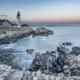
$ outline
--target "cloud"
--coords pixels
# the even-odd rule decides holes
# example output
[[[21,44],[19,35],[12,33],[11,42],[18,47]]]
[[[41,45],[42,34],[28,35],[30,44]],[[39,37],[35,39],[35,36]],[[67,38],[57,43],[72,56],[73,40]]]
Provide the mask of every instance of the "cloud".
[[[0,15],[2,17],[8,17],[8,15]]]

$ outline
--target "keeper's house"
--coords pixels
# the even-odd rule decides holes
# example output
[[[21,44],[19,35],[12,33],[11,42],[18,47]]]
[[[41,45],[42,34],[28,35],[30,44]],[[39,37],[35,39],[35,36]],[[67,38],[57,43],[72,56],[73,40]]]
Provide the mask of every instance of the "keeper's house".
[[[7,20],[3,19],[5,20],[1,20],[0,18],[0,26],[5,27],[16,27],[18,25],[16,24],[11,24],[11,22]]]

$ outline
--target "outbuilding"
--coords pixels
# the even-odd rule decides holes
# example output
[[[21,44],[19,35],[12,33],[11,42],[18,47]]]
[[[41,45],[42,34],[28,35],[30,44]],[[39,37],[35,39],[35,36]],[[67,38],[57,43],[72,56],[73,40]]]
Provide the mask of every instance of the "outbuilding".
[[[1,20],[0,18],[0,26],[9,27],[11,27],[11,22],[7,20],[3,19],[5,20]]]
[[[28,25],[27,24],[23,24],[20,26],[24,27],[28,27]]]

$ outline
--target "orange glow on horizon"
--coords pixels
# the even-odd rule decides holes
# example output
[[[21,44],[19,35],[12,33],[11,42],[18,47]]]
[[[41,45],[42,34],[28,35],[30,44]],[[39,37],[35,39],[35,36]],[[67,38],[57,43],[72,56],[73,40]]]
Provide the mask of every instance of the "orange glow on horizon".
[[[76,17],[72,18],[68,18],[64,19],[66,18],[62,18],[56,19],[58,18],[54,19],[56,18],[52,19],[47,19],[49,18],[43,19],[34,19],[30,20],[24,19],[26,20],[20,20],[23,22],[29,22],[38,23],[42,23],[46,22],[50,23],[54,22],[52,23],[58,23],[71,22],[80,22],[80,17]]]

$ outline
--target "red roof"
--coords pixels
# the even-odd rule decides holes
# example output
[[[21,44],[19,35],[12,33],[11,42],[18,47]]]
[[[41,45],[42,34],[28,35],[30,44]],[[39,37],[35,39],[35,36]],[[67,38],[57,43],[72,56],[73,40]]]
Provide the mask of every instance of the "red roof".
[[[27,27],[29,26],[27,24],[23,24],[20,26]]]
[[[0,20],[0,25],[2,25],[5,21],[6,20]]]
[[[11,22],[7,20],[3,19],[5,20],[1,20],[0,18],[0,25],[1,25],[6,21],[10,23],[11,25]]]

